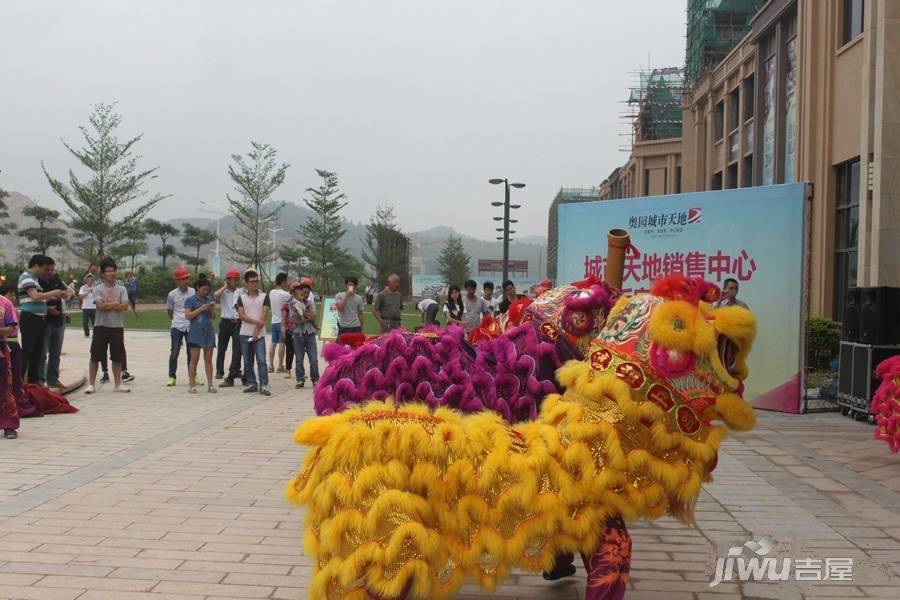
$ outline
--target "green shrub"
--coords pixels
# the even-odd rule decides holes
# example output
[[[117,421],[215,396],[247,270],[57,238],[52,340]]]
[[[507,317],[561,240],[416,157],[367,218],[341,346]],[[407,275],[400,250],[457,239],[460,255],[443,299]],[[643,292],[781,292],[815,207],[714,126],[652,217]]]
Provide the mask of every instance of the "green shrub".
[[[817,370],[824,371],[829,369],[829,364],[837,354],[840,346],[841,334],[840,326],[834,320],[813,316],[807,320],[807,368]]]

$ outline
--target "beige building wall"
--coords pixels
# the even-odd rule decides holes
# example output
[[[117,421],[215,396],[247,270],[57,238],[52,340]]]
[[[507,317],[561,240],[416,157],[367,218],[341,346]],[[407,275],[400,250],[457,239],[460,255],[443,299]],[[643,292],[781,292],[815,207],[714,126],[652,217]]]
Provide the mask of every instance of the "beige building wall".
[[[842,44],[845,0],[771,0],[752,21],[752,31],[722,62],[685,94],[683,139],[683,191],[695,191],[763,184],[761,150],[763,65],[773,46],[776,48],[777,86],[783,91],[785,82],[786,41],[796,33],[797,48],[796,180],[811,182],[809,281],[811,313],[840,318],[841,279],[854,276],[837,266],[836,244],[841,235],[836,217],[838,199],[848,197],[847,189],[839,190],[840,176],[849,161],[859,160],[859,179],[851,195],[858,196],[859,227],[855,258],[849,271],[855,271],[855,283],[861,286],[900,286],[900,0],[864,0],[863,33]],[[775,151],[774,183],[785,182],[785,112],[780,104],[775,112],[775,129],[780,132]],[[744,112],[732,130],[731,111],[753,106],[752,116]],[[717,122],[724,114],[724,130]]]
[[[612,175],[602,182],[599,187],[601,199],[625,198],[680,193],[682,172],[681,151],[682,138],[670,138],[669,139],[635,142],[629,160],[621,167],[615,170]]]

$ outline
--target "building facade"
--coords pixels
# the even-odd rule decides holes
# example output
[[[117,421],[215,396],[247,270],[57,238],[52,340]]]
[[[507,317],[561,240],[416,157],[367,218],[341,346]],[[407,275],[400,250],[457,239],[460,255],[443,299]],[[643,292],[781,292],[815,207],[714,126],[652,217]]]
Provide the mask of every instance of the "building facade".
[[[893,0],[770,0],[751,18],[749,31],[721,62],[701,75],[685,92],[682,143],[682,187],[685,192],[804,181],[810,182],[810,251],[808,275],[810,313],[841,319],[848,286],[900,286],[900,91],[900,2]]]
[[[549,210],[548,220],[547,269],[547,276],[551,281],[556,282],[557,278],[558,228],[558,209],[560,204],[595,201],[601,199],[597,187],[586,188],[570,187],[563,187],[559,191],[553,201]]]

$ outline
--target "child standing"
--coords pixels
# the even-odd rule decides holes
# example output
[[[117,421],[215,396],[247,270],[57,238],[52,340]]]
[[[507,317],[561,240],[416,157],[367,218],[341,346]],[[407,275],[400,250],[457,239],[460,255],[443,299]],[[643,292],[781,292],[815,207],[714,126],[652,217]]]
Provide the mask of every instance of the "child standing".
[[[198,381],[197,368],[202,350],[208,386],[207,393],[216,393],[217,389],[213,386],[213,369],[212,358],[215,345],[215,335],[212,320],[215,309],[215,299],[211,292],[211,282],[205,278],[199,278],[195,284],[195,295],[188,297],[184,302],[185,316],[190,324],[187,335],[187,345],[190,353],[189,372],[189,393],[197,393],[196,385]]]

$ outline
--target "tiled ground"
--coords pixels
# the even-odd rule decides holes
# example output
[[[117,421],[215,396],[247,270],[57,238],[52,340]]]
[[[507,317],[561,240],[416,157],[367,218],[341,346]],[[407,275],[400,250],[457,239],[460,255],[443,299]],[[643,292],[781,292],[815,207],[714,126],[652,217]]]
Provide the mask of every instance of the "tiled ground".
[[[0,440],[0,599],[131,600],[255,598],[305,599],[310,566],[299,545],[301,514],[282,503],[282,486],[301,459],[301,450],[290,443],[294,425],[312,413],[310,391],[294,392],[280,376],[273,381],[273,397],[245,396],[237,388],[214,395],[188,395],[185,387],[164,388],[168,335],[128,333],[130,365],[138,378],[129,396],[111,394],[109,386],[95,396],[73,395],[81,413],[24,421],[17,441]],[[871,437],[873,427],[833,414],[793,416],[761,412],[758,430],[729,439],[721,453],[715,482],[704,490],[697,507],[697,526],[692,528],[670,521],[633,525],[634,553],[630,599],[817,598],[900,597],[900,459]],[[729,547],[769,534],[778,540],[778,556],[854,559],[853,582],[726,583],[710,588],[716,556],[725,556]],[[519,574],[491,595],[467,587],[459,597],[576,599],[583,597],[584,577],[548,584],[535,574]],[[67,340],[65,361],[73,365],[86,359],[87,341],[75,334]]]

